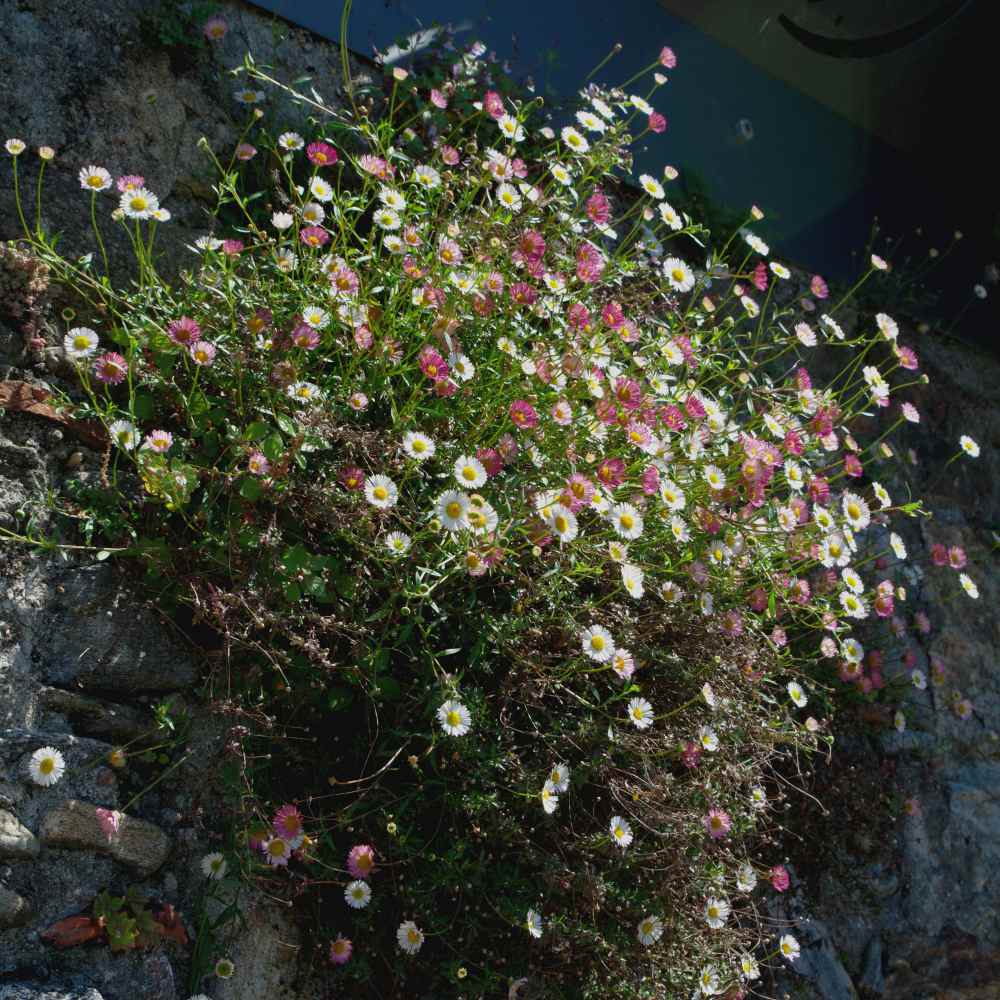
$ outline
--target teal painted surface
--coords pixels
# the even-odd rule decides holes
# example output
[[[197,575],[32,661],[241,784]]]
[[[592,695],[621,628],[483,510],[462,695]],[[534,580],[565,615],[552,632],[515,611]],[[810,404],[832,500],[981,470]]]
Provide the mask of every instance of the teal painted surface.
[[[932,244],[943,247],[956,227],[968,236],[935,279],[946,290],[942,317],[954,315],[997,252],[994,226],[1000,226],[996,185],[970,183],[968,165],[983,163],[975,123],[995,118],[986,89],[974,85],[974,72],[987,38],[988,5],[970,0],[963,45],[942,61],[939,106],[927,109],[926,149],[937,151],[932,174],[919,156],[906,157],[663,9],[651,0],[355,0],[348,38],[351,49],[370,56],[375,48],[384,51],[396,40],[450,21],[459,47],[480,39],[497,57],[496,70],[532,76],[540,93],[573,94],[589,71],[620,41],[624,49],[595,79],[617,85],[654,60],[664,43],[675,49],[679,63],[652,101],[670,122],[664,135],[647,137],[637,155],[638,168],[658,175],[666,163],[697,171],[720,202],[737,210],[757,202],[768,215],[758,227],[779,256],[834,278],[856,274],[873,218],[879,216],[885,234],[902,234],[922,225],[926,236],[920,253]],[[327,37],[339,38],[341,0],[256,0],[258,5]],[[935,142],[934,121],[945,114],[968,119],[969,148],[943,151]],[[1000,294],[995,294],[986,308],[975,312],[961,326],[967,335],[993,346]],[[745,122],[751,123],[753,139],[745,140]],[[935,46],[933,35],[916,44]]]

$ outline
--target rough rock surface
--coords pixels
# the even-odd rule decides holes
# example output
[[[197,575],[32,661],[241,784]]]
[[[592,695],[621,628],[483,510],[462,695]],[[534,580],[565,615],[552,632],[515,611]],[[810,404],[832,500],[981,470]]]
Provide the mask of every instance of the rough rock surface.
[[[316,995],[298,974],[299,934],[287,910],[242,888],[237,907],[247,920],[223,924],[224,948],[236,959],[237,974],[226,982],[191,971],[192,949],[174,945],[116,956],[97,945],[58,951],[41,941],[40,930],[87,909],[100,891],[122,894],[132,885],[151,898],[174,905],[193,938],[197,930],[204,885],[198,861],[217,845],[208,826],[222,805],[215,777],[226,722],[193,708],[185,759],[149,791],[130,765],[118,772],[105,764],[110,749],[129,743],[131,753],[159,740],[151,708],[170,697],[177,713],[189,711],[179,695],[197,684],[197,662],[153,608],[137,600],[127,575],[112,562],[95,562],[92,553],[41,554],[0,544],[0,963],[0,1000],[182,1000],[194,992],[242,1000],[309,1000]],[[208,230],[214,178],[199,138],[224,155],[231,152],[250,112],[232,97],[241,80],[228,73],[249,51],[284,80],[309,74],[322,98],[336,104],[340,90],[340,56],[337,47],[237,1],[218,4],[231,29],[224,41],[209,48],[162,44],[158,37],[175,29],[183,5],[132,0],[64,4],[51,0],[0,0],[0,114],[5,136],[21,136],[33,150],[21,159],[22,194],[33,205],[38,145],[51,145],[58,153],[44,173],[43,223],[71,255],[93,251],[87,196],[76,181],[79,167],[95,162],[117,174],[141,173],[174,217],[157,234],[161,273],[172,275],[196,260],[187,246]],[[0,410],[0,525],[23,530],[29,512],[38,535],[50,524],[41,500],[49,490],[63,494],[68,481],[94,482],[100,474],[101,458],[68,430],[38,417]],[[0,380],[19,379],[39,388],[69,385],[56,355],[29,344],[32,337],[57,343],[59,303],[52,300],[43,269],[11,250],[0,250]],[[66,760],[66,774],[55,787],[39,789],[27,776],[27,759],[41,745],[58,748]],[[308,112],[273,90],[262,106],[277,130],[304,127]],[[0,166],[0,242],[19,236],[6,153]],[[109,192],[98,201],[99,220],[113,260],[125,261],[127,241],[108,218],[116,202]],[[94,806],[128,812],[118,842],[109,843],[96,825]],[[220,899],[236,899],[236,881],[217,884]],[[131,278],[126,268],[112,266],[117,281]]]
[[[248,107],[236,101],[233,93],[245,79],[229,74],[250,51],[258,63],[274,66],[279,79],[292,80],[308,74],[325,101],[336,102],[342,92],[339,48],[258,9],[235,3],[218,4],[230,26],[228,36],[205,51],[186,44],[163,46],[158,39],[183,25],[183,5],[145,0],[86,0],[70,4],[55,0],[0,0],[0,118],[7,136],[20,136],[33,149],[44,143],[56,149],[58,157],[45,169],[43,217],[49,229],[63,232],[63,250],[83,254],[95,250],[90,226],[88,197],[80,188],[77,175],[81,165],[102,164],[115,175],[140,174],[174,218],[159,229],[158,246],[165,252],[165,274],[194,259],[185,246],[207,230],[215,180],[208,156],[197,147],[200,137],[227,157],[248,119]],[[308,112],[273,91],[262,106],[281,129],[303,125]],[[130,259],[125,232],[107,219],[116,202],[108,192],[99,201],[109,256]],[[0,240],[19,235],[8,175],[0,172]],[[37,158],[24,156],[24,191],[32,206]],[[187,38],[200,43],[199,25],[184,26]]]
[[[125,815],[120,819],[118,829],[109,836],[102,831],[93,804],[70,800],[57,805],[43,817],[40,827],[40,840],[48,847],[84,850],[106,854],[142,877],[149,877],[164,864],[170,852],[170,839],[157,827],[151,823]]]

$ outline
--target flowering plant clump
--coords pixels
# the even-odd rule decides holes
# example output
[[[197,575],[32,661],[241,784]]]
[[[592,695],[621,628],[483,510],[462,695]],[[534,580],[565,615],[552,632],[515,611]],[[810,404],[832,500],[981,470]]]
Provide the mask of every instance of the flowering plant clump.
[[[170,217],[143,180],[84,165],[80,187],[134,237],[139,276],[133,289],[113,289],[96,264],[61,259],[47,235],[24,220],[25,240],[83,302],[62,346],[80,381],[66,407],[107,431],[104,486],[77,490],[67,511],[91,510],[94,543],[139,557],[152,583],[214,625],[224,652],[209,678],[210,694],[236,719],[230,743],[246,787],[243,822],[226,854],[205,858],[208,879],[232,865],[307,903],[327,974],[373,996],[495,995],[541,983],[548,996],[652,997],[746,991],[766,961],[797,960],[795,938],[760,922],[758,897],[790,885],[773,840],[787,761],[827,743],[832,691],[870,678],[858,627],[891,613],[900,591],[870,577],[871,561],[906,552],[887,522],[920,506],[896,501],[870,474],[893,453],[883,437],[864,445],[851,432],[860,416],[888,407],[918,363],[884,314],[847,339],[836,318],[845,296],[812,320],[781,286],[792,277],[757,234],[743,227],[704,253],[710,233],[669,204],[674,168],[642,177],[630,201],[609,194],[631,170],[630,143],[668,122],[649,102],[677,58],[664,48],[644,95],[592,85],[552,120],[532,101],[484,87],[485,50],[478,45],[412,79],[398,69],[379,112],[338,112],[299,94],[322,117],[309,137],[256,113],[218,181],[219,217],[240,221],[192,245],[194,268],[171,285],[157,277],[153,235]],[[260,105],[277,82],[248,58],[237,99]],[[244,162],[264,150],[275,168],[250,191]],[[822,349],[839,362],[824,385],[809,370]]]

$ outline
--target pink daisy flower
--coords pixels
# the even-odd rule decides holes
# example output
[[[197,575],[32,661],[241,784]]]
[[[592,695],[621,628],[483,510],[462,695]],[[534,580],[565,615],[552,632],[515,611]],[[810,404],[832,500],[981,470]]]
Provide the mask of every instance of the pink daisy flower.
[[[532,406],[526,401],[522,400],[516,400],[510,406],[509,410],[510,418],[516,426],[522,429],[530,429],[536,426],[538,422],[538,417],[536,412]]]
[[[257,149],[251,144],[246,142],[242,142],[236,147],[235,154],[237,159],[243,162],[247,162],[256,155]]]
[[[950,567],[957,570],[963,569],[967,564],[967,557],[963,548],[959,546],[951,546],[947,552],[947,559]]]
[[[124,814],[115,810],[110,810],[100,807],[95,807],[95,813],[99,826],[109,842],[111,842],[120,829]]]
[[[822,300],[827,298],[829,293],[827,284],[823,278],[818,275],[814,275],[811,279],[810,286],[810,290],[815,297]]]
[[[223,252],[230,256],[238,256],[243,250],[245,245],[243,241],[238,239],[228,239],[223,241],[222,246]]]
[[[338,477],[342,485],[349,490],[354,491],[360,490],[364,487],[365,473],[358,467],[351,466],[342,470]]]
[[[459,151],[454,147],[447,145],[443,145],[440,151],[441,159],[446,165],[453,166],[459,164]]]
[[[316,226],[307,226],[300,230],[300,241],[307,246],[314,247],[320,247],[324,246],[329,242],[330,236],[322,227]]]
[[[304,826],[302,814],[294,804],[284,804],[276,813],[272,822],[276,836],[288,842],[289,847],[294,849],[300,845],[304,837]]]
[[[172,434],[165,430],[157,429],[149,433],[145,440],[145,445],[151,450],[157,453],[162,454],[166,452],[171,448],[173,441]]]
[[[317,330],[302,323],[294,329],[292,335],[292,342],[297,347],[306,350],[313,350],[318,346],[320,339],[320,335]]]
[[[206,21],[203,28],[203,33],[206,39],[212,42],[221,41],[230,29],[225,19],[220,16],[213,16]]]
[[[787,890],[790,884],[790,877],[786,868],[782,865],[776,865],[771,869],[770,876],[770,880],[773,887],[776,891],[781,892]]]
[[[714,839],[719,839],[725,836],[731,829],[732,824],[729,815],[723,810],[716,808],[711,808],[703,820],[703,824],[710,837]]]
[[[648,118],[648,126],[649,130],[656,134],[661,134],[667,129],[667,120],[664,115],[658,112],[652,112]]]
[[[183,315],[180,319],[172,321],[168,324],[167,333],[173,342],[184,347],[188,347],[200,339],[201,330],[197,322],[189,317]]]
[[[659,57],[659,64],[665,68],[671,69],[676,67],[677,63],[677,59],[673,49],[665,45],[661,50]]]
[[[430,90],[430,102],[436,107],[443,110],[447,108],[448,102],[448,98],[443,92],[435,88]]]
[[[123,356],[115,352],[109,352],[97,359],[94,364],[93,371],[94,376],[103,383],[117,385],[124,381],[127,373],[127,363]]]
[[[248,459],[248,470],[252,475],[263,476],[269,472],[270,467],[269,462],[265,456],[260,452],[253,452]]]
[[[342,936],[338,936],[330,945],[329,953],[330,961],[338,965],[342,965],[349,961],[353,952],[353,946],[350,940]]]
[[[146,183],[143,176],[139,175],[123,175],[116,181],[117,190],[122,193],[128,191],[142,189]]]
[[[308,159],[315,165],[321,167],[330,166],[338,162],[339,158],[336,149],[324,141],[316,141],[308,145],[306,151]]]
[[[375,869],[375,863],[374,848],[366,844],[354,845],[347,857],[347,867],[350,874],[357,879],[368,879]]]
[[[207,341],[199,340],[190,346],[189,351],[191,357],[194,362],[200,366],[210,366],[214,362],[217,352],[215,345]]]

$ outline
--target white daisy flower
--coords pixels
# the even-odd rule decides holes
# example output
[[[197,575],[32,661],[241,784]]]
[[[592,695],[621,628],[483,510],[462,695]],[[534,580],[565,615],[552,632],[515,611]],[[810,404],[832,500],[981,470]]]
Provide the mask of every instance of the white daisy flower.
[[[530,936],[537,939],[542,937],[543,929],[541,915],[532,909],[528,909],[525,920],[525,926]]]
[[[673,231],[678,231],[683,228],[683,221],[681,217],[671,205],[665,201],[661,201],[658,207],[659,214],[663,222]]]
[[[112,186],[112,178],[110,173],[103,167],[91,165],[80,169],[78,176],[80,184],[83,189],[95,192],[105,191]]]
[[[644,573],[642,569],[634,564],[624,563],[621,567],[621,574],[623,586],[630,596],[637,600],[643,596],[644,592]]]
[[[742,892],[752,892],[757,883],[757,876],[755,871],[751,865],[747,863],[741,866],[737,871],[737,876],[736,880],[737,888]]]
[[[450,736],[464,736],[471,730],[471,715],[466,706],[456,700],[451,699],[443,703],[437,710],[437,717],[445,733]]]
[[[781,937],[779,941],[779,949],[783,957],[792,962],[800,956],[800,946],[796,939],[790,934],[786,934]]]
[[[324,328],[329,322],[330,316],[328,312],[317,306],[309,305],[302,310],[302,319],[305,324],[315,329],[320,330]]]
[[[449,490],[439,496],[436,505],[436,515],[441,521],[446,530],[455,532],[468,527],[466,515],[470,505],[470,498],[464,493],[453,490]]]
[[[427,165],[420,165],[415,168],[413,176],[413,180],[421,186],[431,190],[440,186],[441,182],[440,174],[434,168]]]
[[[699,975],[699,989],[702,995],[707,996],[716,995],[719,991],[719,979],[718,974],[714,967],[710,966],[704,966]]]
[[[570,770],[567,764],[561,763],[556,765],[550,770],[548,779],[552,784],[556,792],[563,793],[567,791],[569,787],[569,780]]]
[[[550,166],[550,171],[555,180],[560,184],[564,186],[572,185],[573,179],[572,175],[564,165],[557,163]]]
[[[303,221],[310,225],[321,225],[325,218],[325,211],[320,203],[314,202],[309,202],[302,206],[301,213]]]
[[[122,193],[119,203],[120,210],[129,218],[143,220],[150,218],[153,212],[160,206],[156,195],[144,188],[132,189]]]
[[[411,547],[412,543],[410,536],[403,532],[394,531],[389,533],[385,537],[385,545],[391,555],[398,556],[402,556],[406,554]]]
[[[613,528],[618,535],[627,539],[636,539],[643,533],[644,523],[642,516],[634,506],[628,503],[621,503],[612,507],[609,516]]]
[[[705,751],[713,752],[717,750],[719,745],[719,740],[717,735],[711,727],[707,726],[701,726],[698,731],[697,736],[700,745]]]
[[[574,127],[566,126],[561,131],[561,137],[563,142],[574,152],[580,154],[588,152],[590,148],[589,141],[579,132]]]
[[[713,929],[721,929],[725,924],[731,911],[730,905],[728,901],[723,899],[718,899],[710,897],[706,901],[704,908],[704,918],[709,927]]]
[[[639,182],[644,191],[653,198],[659,200],[665,196],[665,192],[661,184],[653,177],[647,174],[642,174],[639,178]]]
[[[907,555],[905,544],[900,536],[893,531],[890,535],[890,546],[897,558],[901,560],[906,559]]]
[[[391,209],[384,207],[377,210],[373,216],[373,221],[375,225],[384,230],[390,231],[399,229],[401,225],[401,221],[399,215]]]
[[[686,292],[693,288],[695,281],[694,275],[690,267],[681,259],[674,257],[667,257],[662,266],[662,271],[670,287],[679,292]]]
[[[540,794],[544,812],[547,814],[552,814],[557,810],[559,802],[559,797],[557,789],[554,783],[550,780],[546,780]]]
[[[201,872],[207,878],[218,881],[224,877],[227,871],[227,863],[222,853],[218,852],[212,852],[203,856],[200,863]]]
[[[567,543],[572,541],[578,536],[578,521],[575,514],[568,508],[560,504],[553,504],[548,510],[547,524],[561,543]]]
[[[522,208],[523,202],[518,190],[510,184],[503,183],[498,186],[496,194],[497,200],[503,207],[509,211],[516,212]]]
[[[98,348],[99,340],[97,333],[88,327],[77,327],[68,331],[64,338],[63,345],[66,356],[72,360],[80,360],[92,356]]]
[[[33,752],[28,762],[28,772],[33,782],[39,786],[48,787],[56,784],[62,777],[65,771],[65,761],[60,751],[52,747],[47,746],[38,749]]]
[[[604,121],[596,115],[586,110],[582,110],[576,113],[576,118],[580,125],[589,131],[599,133],[603,133],[607,127]]]
[[[322,203],[330,202],[333,198],[334,194],[334,189],[326,180],[318,175],[316,175],[310,180],[309,187],[309,191],[312,196]]]
[[[629,823],[623,818],[619,816],[613,816],[610,822],[610,829],[611,835],[615,843],[623,849],[630,845],[634,837]]]
[[[703,476],[711,489],[716,490],[720,490],[724,488],[726,484],[725,475],[719,467],[713,464],[709,464],[704,467],[703,472]]]
[[[640,942],[645,946],[649,946],[655,943],[661,936],[663,932],[663,924],[660,918],[654,915],[650,915],[640,920],[637,926],[637,935]]]
[[[322,398],[322,392],[319,387],[313,383],[305,381],[302,381],[293,383],[286,388],[286,395],[290,398],[302,404],[307,404],[313,402]]]
[[[962,435],[959,440],[960,447],[965,453],[974,458],[980,456],[980,448],[977,442],[967,435]]]
[[[847,492],[842,499],[842,511],[852,530],[857,531],[865,530],[870,523],[870,510],[867,503],[859,496],[853,493]]]
[[[959,574],[959,580],[960,584],[970,598],[974,599],[978,599],[979,595],[979,591],[977,585],[965,572]]]
[[[653,707],[649,701],[640,697],[633,697],[628,703],[628,711],[629,719],[637,729],[642,730],[649,728],[653,724],[654,718]]]
[[[484,465],[475,456],[467,455],[462,455],[454,462],[453,473],[455,478],[461,486],[468,488],[477,488],[486,483],[488,477]]]
[[[114,422],[108,427],[110,439],[120,448],[129,451],[134,450],[141,443],[141,435],[135,425],[128,421],[120,420]]]
[[[399,948],[408,954],[416,954],[420,949],[424,941],[424,934],[413,921],[405,921],[399,925],[396,936]]]
[[[795,705],[800,708],[805,706],[808,700],[804,690],[797,682],[792,681],[787,684],[787,689],[789,696]]]
[[[593,625],[581,633],[581,640],[583,651],[588,657],[598,662],[607,662],[613,657],[615,650],[615,644],[609,631],[599,625]]]
[[[759,965],[754,957],[747,953],[743,953],[740,958],[740,970],[743,978],[749,981],[756,980],[760,975]]]
[[[305,143],[303,138],[299,133],[292,131],[288,131],[279,135],[277,142],[280,147],[287,151],[296,151],[302,149]]]
[[[408,456],[422,462],[430,458],[435,454],[436,446],[433,440],[428,436],[418,431],[409,431],[404,435],[402,446]]]
[[[395,505],[398,499],[398,488],[391,478],[383,475],[367,476],[364,485],[364,493],[369,503],[380,509],[387,509]]]

